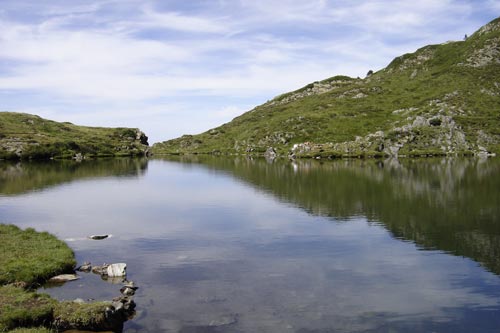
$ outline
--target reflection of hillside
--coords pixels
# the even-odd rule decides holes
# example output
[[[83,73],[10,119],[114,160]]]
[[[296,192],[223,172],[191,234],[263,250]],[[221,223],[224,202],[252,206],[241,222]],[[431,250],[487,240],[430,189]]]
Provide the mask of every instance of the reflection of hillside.
[[[48,162],[25,161],[16,163],[3,161],[0,161],[0,194],[7,195],[15,195],[77,180],[114,176],[138,176],[144,173],[147,167],[147,160],[143,159],[119,158],[111,159],[99,159],[79,162],[68,160],[55,160]]]
[[[354,216],[366,216],[370,221],[379,222],[389,230],[395,237],[413,241],[423,249],[436,249],[471,258],[483,264],[495,273],[500,274],[500,190],[500,163],[496,160],[448,159],[387,161],[365,160],[341,160],[321,163],[313,160],[269,164],[262,160],[200,158],[189,162],[200,163],[214,169],[227,172],[286,201],[291,202],[313,214],[329,216],[342,220]]]

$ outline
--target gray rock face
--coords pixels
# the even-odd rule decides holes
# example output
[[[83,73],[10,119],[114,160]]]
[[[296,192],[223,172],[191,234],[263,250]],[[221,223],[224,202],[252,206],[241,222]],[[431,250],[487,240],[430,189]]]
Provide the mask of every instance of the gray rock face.
[[[276,158],[277,154],[274,148],[273,147],[269,147],[264,154],[264,157],[268,160],[274,160]]]

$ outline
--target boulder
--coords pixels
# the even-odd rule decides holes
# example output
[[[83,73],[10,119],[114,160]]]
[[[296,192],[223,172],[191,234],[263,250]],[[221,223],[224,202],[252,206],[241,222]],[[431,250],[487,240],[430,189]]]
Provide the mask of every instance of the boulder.
[[[84,264],[80,266],[76,269],[77,271],[86,272],[90,272],[92,269],[91,263],[89,262],[84,262]]]
[[[93,266],[91,269],[92,273],[102,275],[107,275],[107,269],[108,265],[106,264],[101,265],[103,266]]]
[[[128,296],[133,296],[135,293],[135,289],[130,288],[126,286],[125,286],[121,288],[120,291],[123,295]]]
[[[110,277],[118,277],[125,276],[126,274],[126,264],[124,263],[114,263],[116,264],[112,264],[107,267],[107,275]]]

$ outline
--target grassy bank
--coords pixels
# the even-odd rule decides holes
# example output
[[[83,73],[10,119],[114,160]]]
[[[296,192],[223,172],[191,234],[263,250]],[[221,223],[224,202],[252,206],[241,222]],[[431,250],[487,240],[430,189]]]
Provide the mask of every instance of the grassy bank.
[[[39,233],[30,228],[22,230],[15,226],[11,225],[0,225],[0,253],[4,253],[0,258],[0,284],[24,284],[27,288],[31,288],[37,284],[45,281],[54,275],[71,272],[76,264],[72,250],[63,242],[51,235],[45,232]]]
[[[111,305],[107,302],[102,302],[79,304],[72,302],[58,302],[47,295],[34,292],[34,288],[54,275],[71,272],[76,264],[72,250],[66,244],[55,237],[45,232],[37,232],[32,229],[21,230],[17,226],[0,224],[0,288],[0,332],[29,332],[38,333],[55,332],[71,328],[86,329],[98,329],[102,327],[107,319],[105,315],[107,308]]]

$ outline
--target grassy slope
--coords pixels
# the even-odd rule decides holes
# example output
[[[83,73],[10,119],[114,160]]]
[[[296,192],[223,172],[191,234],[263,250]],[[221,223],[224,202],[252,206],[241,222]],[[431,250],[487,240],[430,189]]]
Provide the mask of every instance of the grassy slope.
[[[133,155],[143,154],[147,148],[147,137],[137,129],[125,128],[109,128],[77,126],[70,123],[61,123],[41,118],[33,115],[9,112],[0,112],[0,159],[64,157],[72,157],[79,153],[86,156],[100,156]]]
[[[500,152],[500,78],[500,63],[494,59],[481,66],[473,67],[474,61],[484,59],[488,52],[498,55],[500,36],[500,18],[485,26],[495,29],[482,29],[465,41],[427,46],[413,53],[398,57],[386,68],[364,79],[354,79],[346,77],[335,77],[311,84],[294,92],[282,95],[238,117],[226,124],[198,135],[187,136],[153,145],[153,153],[232,153],[263,152],[269,147],[273,147],[280,153],[286,154],[296,144],[307,142],[319,143],[324,145],[310,145],[307,150],[328,155],[378,155],[391,155],[390,147],[402,145],[398,153],[472,153],[480,151],[480,146],[491,152]],[[424,124],[413,124],[418,116],[424,117]],[[384,135],[366,137],[382,130]]]

